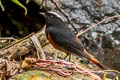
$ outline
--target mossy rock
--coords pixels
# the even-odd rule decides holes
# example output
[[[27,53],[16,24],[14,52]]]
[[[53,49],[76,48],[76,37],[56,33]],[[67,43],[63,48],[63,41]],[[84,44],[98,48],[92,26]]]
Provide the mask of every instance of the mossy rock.
[[[34,70],[30,71],[24,72],[21,74],[16,75],[11,78],[13,80],[97,80],[95,79],[94,79],[91,77],[87,75],[81,74],[76,73],[70,76],[66,77],[61,76],[55,73],[56,72],[49,71],[37,70]]]

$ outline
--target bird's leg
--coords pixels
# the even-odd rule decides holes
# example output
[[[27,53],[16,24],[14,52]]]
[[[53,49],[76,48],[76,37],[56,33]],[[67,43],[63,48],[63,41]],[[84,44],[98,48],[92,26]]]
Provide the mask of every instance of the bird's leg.
[[[70,55],[69,53],[69,59],[68,59],[70,63],[72,57],[71,53]]]
[[[67,54],[63,59],[65,60],[69,55],[70,54],[66,53]]]
[[[69,58],[68,60],[70,63],[72,55],[68,53],[67,54],[64,58],[64,61],[68,56]]]

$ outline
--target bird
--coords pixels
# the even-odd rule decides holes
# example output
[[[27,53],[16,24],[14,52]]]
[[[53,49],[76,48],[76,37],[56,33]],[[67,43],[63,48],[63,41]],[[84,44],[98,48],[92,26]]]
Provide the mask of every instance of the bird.
[[[77,38],[73,31],[65,24],[63,17],[58,14],[58,13],[52,11],[48,11],[47,12],[43,12],[39,13],[42,14],[44,16],[46,25],[46,29],[45,31],[47,38],[49,41],[53,46],[55,48],[66,53],[81,57],[87,58],[90,61],[95,64],[102,69],[104,69],[105,71],[106,67],[102,64],[89,53],[88,52],[84,47],[82,43],[79,38]]]

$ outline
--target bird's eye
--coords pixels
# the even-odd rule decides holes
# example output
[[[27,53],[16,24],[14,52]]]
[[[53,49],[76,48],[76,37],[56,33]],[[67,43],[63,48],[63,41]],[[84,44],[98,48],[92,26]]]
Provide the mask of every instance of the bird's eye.
[[[49,16],[52,18],[53,18],[53,16]]]

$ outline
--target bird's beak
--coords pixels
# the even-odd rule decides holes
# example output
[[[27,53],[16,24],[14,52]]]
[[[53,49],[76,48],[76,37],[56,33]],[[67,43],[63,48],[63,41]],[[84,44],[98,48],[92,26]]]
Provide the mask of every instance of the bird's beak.
[[[43,12],[38,13],[42,15],[45,17],[45,13]]]

